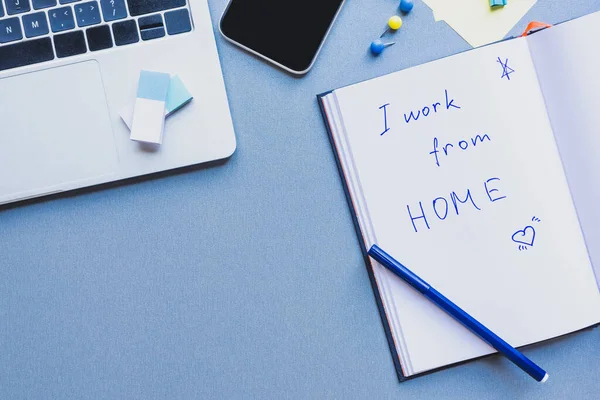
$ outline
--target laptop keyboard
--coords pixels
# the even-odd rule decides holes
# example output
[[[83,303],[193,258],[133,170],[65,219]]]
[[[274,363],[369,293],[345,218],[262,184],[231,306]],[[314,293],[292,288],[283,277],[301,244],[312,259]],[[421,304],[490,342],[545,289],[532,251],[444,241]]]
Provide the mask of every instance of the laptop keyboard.
[[[62,58],[109,49],[118,46],[124,46],[188,32],[192,29],[189,11],[184,0],[0,0],[0,71]]]

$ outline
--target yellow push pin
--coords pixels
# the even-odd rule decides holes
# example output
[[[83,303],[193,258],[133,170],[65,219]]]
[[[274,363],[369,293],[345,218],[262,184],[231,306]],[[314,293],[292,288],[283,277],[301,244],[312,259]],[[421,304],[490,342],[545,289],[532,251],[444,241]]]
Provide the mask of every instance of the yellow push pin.
[[[392,16],[388,21],[388,27],[384,33],[380,36],[380,38],[384,36],[386,34],[391,31],[395,31],[401,28],[402,24],[402,19],[398,16]]]

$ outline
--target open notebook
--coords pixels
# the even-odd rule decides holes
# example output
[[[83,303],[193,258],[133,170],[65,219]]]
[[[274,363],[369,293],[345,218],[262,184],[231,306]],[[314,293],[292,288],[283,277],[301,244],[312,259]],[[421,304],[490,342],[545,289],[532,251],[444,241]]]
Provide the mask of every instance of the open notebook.
[[[521,38],[505,41],[333,91],[318,97],[332,140],[365,249],[376,243],[513,346],[528,345],[600,323],[600,295],[593,264],[600,276],[600,77],[600,52],[596,51],[595,38],[600,37],[600,12]],[[455,363],[493,353],[494,349],[449,317],[383,267],[369,260],[369,267],[400,378],[409,377]]]

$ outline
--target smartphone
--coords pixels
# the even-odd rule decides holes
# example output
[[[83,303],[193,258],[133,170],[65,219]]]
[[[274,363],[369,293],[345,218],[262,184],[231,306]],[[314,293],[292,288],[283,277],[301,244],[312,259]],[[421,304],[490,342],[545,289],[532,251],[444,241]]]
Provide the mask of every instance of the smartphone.
[[[220,31],[226,39],[294,74],[306,74],[313,65],[322,45],[343,5],[344,0],[305,0],[297,2],[292,2],[284,0],[231,0],[220,21]]]

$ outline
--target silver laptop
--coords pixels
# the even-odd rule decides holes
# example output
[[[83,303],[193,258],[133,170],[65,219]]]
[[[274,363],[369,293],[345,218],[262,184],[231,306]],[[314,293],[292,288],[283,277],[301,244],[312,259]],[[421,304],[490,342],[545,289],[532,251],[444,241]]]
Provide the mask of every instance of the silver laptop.
[[[234,152],[236,143],[209,12],[207,0],[0,0],[0,204],[226,158]],[[194,97],[192,102],[166,120],[162,146],[149,147],[130,140],[128,128],[120,118],[120,112],[135,103],[139,74],[142,69],[178,75]]]

